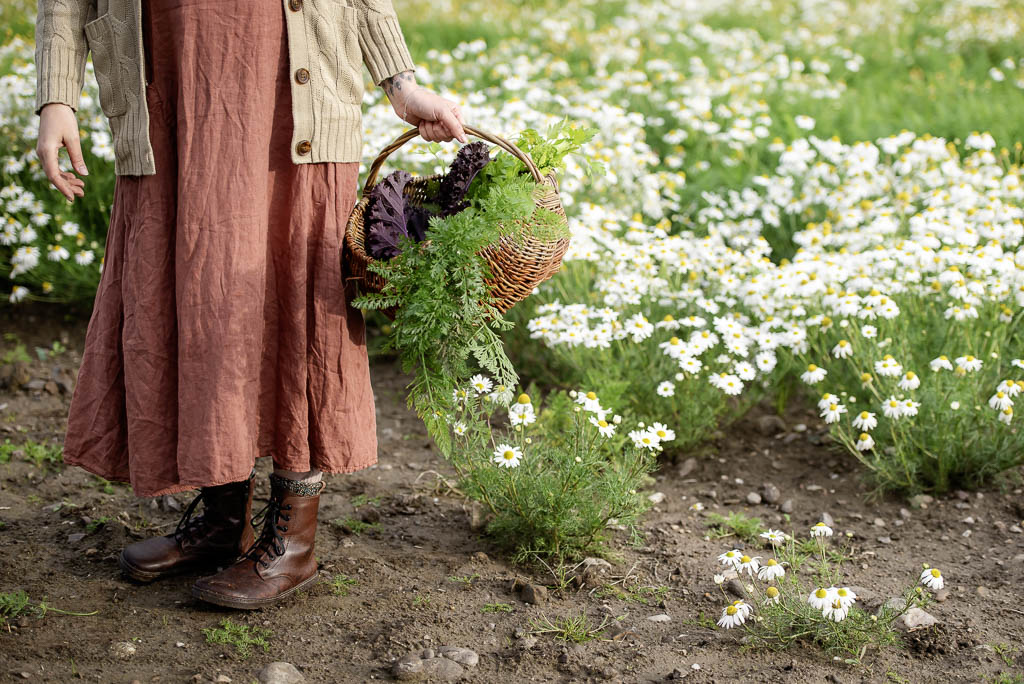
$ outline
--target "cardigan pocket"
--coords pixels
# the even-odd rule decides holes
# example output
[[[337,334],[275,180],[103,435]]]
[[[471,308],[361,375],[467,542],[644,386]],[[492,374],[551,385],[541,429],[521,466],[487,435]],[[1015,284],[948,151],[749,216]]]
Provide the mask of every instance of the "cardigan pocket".
[[[116,117],[126,113],[128,105],[116,52],[116,35],[111,15],[107,13],[83,25],[88,47],[92,54],[93,65],[99,91],[100,108],[107,117]]]

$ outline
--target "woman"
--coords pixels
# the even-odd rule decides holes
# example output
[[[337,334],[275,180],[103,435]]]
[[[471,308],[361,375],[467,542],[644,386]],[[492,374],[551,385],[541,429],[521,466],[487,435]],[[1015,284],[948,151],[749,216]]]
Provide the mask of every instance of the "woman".
[[[36,32],[38,153],[50,182],[71,202],[84,195],[84,179],[58,168],[58,151],[63,146],[80,176],[88,175],[81,153],[76,118],[87,53],[91,51],[103,109],[114,137],[116,182],[103,267],[69,415],[63,459],[110,480],[129,481],[139,497],[201,489],[173,533],[126,546],[119,560],[124,574],[145,582],[188,571],[221,570],[194,583],[193,595],[220,605],[246,609],[270,605],[317,580],[314,544],[322,472],[351,472],[376,463],[375,413],[361,312],[351,307],[341,248],[346,222],[355,203],[361,147],[362,65],[387,93],[396,114],[429,141],[466,140],[459,106],[415,84],[413,64],[390,0],[41,0]],[[273,460],[270,502],[256,518],[251,518],[255,459],[263,455]]]

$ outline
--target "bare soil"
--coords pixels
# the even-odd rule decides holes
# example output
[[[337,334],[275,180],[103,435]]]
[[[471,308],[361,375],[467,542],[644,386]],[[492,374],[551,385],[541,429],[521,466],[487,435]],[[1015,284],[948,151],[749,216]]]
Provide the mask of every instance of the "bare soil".
[[[294,664],[309,682],[390,681],[393,661],[415,649],[445,645],[468,647],[480,654],[479,666],[467,670],[463,682],[719,682],[983,682],[1022,675],[1024,536],[1019,530],[1024,513],[1019,476],[987,491],[950,495],[917,508],[898,498],[868,499],[857,462],[830,449],[823,428],[812,414],[794,407],[778,423],[765,408],[756,410],[694,454],[662,466],[655,489],[666,496],[644,519],[644,546],[620,539],[621,556],[599,585],[556,592],[542,605],[526,605],[512,586],[519,580],[555,586],[553,575],[512,567],[470,523],[467,502],[445,484],[452,474],[403,400],[406,378],[387,360],[373,363],[380,446],[380,464],[357,474],[332,477],[322,498],[317,546],[321,580],[312,590],[279,607],[253,612],[226,611],[192,599],[189,576],[142,586],[120,577],[116,556],[125,543],[172,530],[191,496],[137,499],[126,485],[105,483],[78,468],[32,463],[19,453],[0,466],[0,593],[22,590],[50,607],[92,616],[24,613],[0,629],[0,681],[196,682],[213,680],[252,683],[265,663],[279,659]],[[929,608],[939,627],[905,636],[900,647],[865,654],[861,665],[836,664],[809,645],[775,653],[744,650],[741,632],[708,629],[724,602],[712,580],[718,554],[739,543],[735,538],[709,538],[706,515],[732,511],[758,516],[767,525],[801,533],[828,512],[840,532],[853,532],[847,579],[865,592],[866,603],[883,601],[914,581],[923,561],[945,570],[950,596]],[[21,341],[34,359],[24,366],[0,365],[0,441],[61,443],[68,404],[67,388],[78,367],[87,321],[43,308],[10,307],[0,314],[0,359]],[[270,629],[269,647],[242,659],[231,646],[208,643],[203,632],[224,620]],[[545,635],[529,638],[532,618],[582,615],[595,627],[604,621],[603,637],[576,645]],[[750,505],[746,496],[770,482],[780,490],[777,503]],[[50,348],[57,339],[68,349],[40,360],[34,347]],[[135,645],[135,654],[121,660],[111,650],[122,641]],[[263,476],[256,495],[265,501],[270,487]],[[42,380],[25,390],[16,375]],[[788,499],[793,505],[788,521],[778,507]],[[332,581],[342,575],[355,581],[335,589]],[[487,605],[505,604],[510,612],[489,612]],[[671,616],[667,623],[647,620],[656,613]],[[608,586],[630,592],[614,599]],[[707,508],[702,514],[689,509],[697,501]]]

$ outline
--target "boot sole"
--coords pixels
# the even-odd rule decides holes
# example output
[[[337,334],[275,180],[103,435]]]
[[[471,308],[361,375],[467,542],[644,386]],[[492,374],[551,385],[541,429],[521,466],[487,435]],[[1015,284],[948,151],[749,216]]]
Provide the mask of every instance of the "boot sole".
[[[177,567],[164,571],[149,571],[143,570],[131,564],[125,557],[123,550],[117,559],[123,575],[142,583],[150,583],[159,579],[194,573],[202,573],[231,562],[229,560],[217,562],[197,563]]]
[[[274,597],[257,599],[229,596],[203,589],[193,584],[192,595],[196,598],[220,606],[244,610],[254,610],[273,605],[281,601],[296,592],[315,583],[318,578],[318,573]]]

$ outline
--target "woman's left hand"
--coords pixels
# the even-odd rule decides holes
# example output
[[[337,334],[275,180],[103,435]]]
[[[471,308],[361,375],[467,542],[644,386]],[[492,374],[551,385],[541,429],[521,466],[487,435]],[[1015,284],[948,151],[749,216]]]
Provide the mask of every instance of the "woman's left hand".
[[[419,128],[420,135],[427,141],[438,142],[446,142],[456,138],[461,142],[467,142],[461,110],[455,102],[444,98],[426,88],[415,84],[410,72],[404,72],[382,83],[397,116],[401,119]]]

